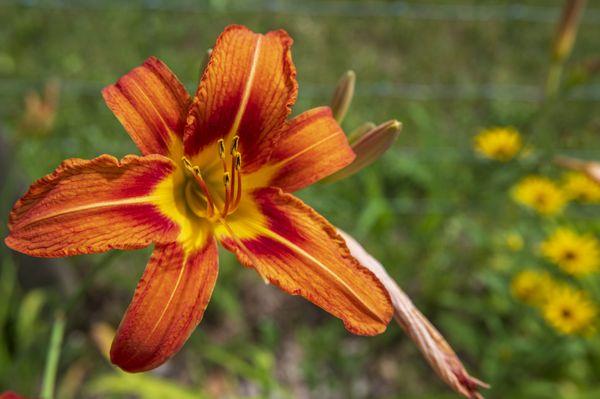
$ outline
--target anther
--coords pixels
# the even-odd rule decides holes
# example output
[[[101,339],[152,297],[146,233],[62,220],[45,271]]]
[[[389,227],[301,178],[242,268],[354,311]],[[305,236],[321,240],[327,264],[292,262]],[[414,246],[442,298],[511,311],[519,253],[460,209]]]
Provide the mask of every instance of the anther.
[[[225,150],[225,144],[223,139],[219,139],[218,142],[218,150],[219,156],[221,159],[224,158]]]
[[[241,155],[240,153],[236,153],[235,156],[235,168],[238,172],[241,168]]]
[[[238,137],[237,135],[233,137],[230,154],[233,155],[238,152],[239,139],[239,135]]]
[[[228,215],[231,202],[232,190],[232,188],[230,184],[231,180],[229,172],[225,172],[223,176],[223,181],[225,189],[224,207],[221,213],[224,217]]]
[[[189,160],[184,156],[182,157],[182,161],[186,169],[191,172],[193,170],[193,166]]]

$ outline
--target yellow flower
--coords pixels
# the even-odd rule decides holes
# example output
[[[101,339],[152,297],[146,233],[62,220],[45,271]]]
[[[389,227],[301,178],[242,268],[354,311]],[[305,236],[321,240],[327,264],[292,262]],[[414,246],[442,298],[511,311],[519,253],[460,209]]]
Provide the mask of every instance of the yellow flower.
[[[475,136],[474,141],[474,147],[477,152],[487,158],[503,162],[506,162],[512,159],[518,153],[522,146],[522,142],[521,137],[517,130],[511,127],[497,127],[493,128],[485,129]]]
[[[524,178],[513,188],[512,195],[514,200],[526,206],[534,209],[541,214],[546,215],[553,215],[561,212],[567,201],[566,197],[558,186],[551,180],[545,177],[532,175]]]
[[[600,266],[600,244],[594,236],[587,234],[580,234],[570,229],[562,227],[555,230],[541,245],[541,251],[544,256],[552,262],[556,264],[567,273],[574,275],[584,275],[598,270]]]
[[[562,286],[553,290],[542,310],[543,315],[547,322],[560,333],[565,334],[589,333],[593,327],[592,325],[596,318],[597,314],[597,307],[588,297],[585,292],[568,286]]]
[[[542,305],[548,298],[549,292],[551,292],[557,284],[549,273],[532,269],[525,269],[514,276],[511,282],[511,292],[514,297],[522,301],[531,305]]]
[[[591,203],[600,203],[600,184],[594,181],[584,174],[579,172],[569,172],[564,175],[562,187],[566,195],[571,199]]]

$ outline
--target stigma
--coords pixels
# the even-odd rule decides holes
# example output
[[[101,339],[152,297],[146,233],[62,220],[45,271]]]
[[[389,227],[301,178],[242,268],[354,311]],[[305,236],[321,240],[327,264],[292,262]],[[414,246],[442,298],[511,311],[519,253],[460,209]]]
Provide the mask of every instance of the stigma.
[[[242,156],[238,150],[239,142],[239,137],[234,135],[228,152],[226,149],[225,141],[222,139],[217,140],[217,148],[218,162],[220,162],[222,167],[222,177],[223,191],[209,186],[199,167],[192,164],[186,157],[182,157],[182,162],[184,167],[195,183],[195,188],[188,183],[185,189],[185,195],[189,208],[198,216],[211,220],[221,220],[237,210],[241,201],[242,193],[242,180],[241,176]]]

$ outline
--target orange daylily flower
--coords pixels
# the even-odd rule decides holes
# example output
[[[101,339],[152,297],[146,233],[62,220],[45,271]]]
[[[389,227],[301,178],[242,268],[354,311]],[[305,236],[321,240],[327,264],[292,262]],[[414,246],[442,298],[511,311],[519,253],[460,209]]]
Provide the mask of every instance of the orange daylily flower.
[[[72,159],[65,161],[51,174],[37,181],[15,205],[9,219],[8,247],[33,256],[54,257],[101,252],[113,249],[137,249],[155,243],[154,251],[111,347],[111,361],[126,371],[137,372],[155,368],[177,352],[201,320],[216,281],[218,265],[216,240],[237,256],[242,265],[253,268],[267,281],[294,295],[300,295],[342,320],[346,328],[354,334],[371,335],[383,332],[393,313],[389,295],[375,275],[351,256],[344,241],[329,222],[290,193],[307,186],[349,164],[355,158],[343,132],[326,106],[310,110],[287,120],[297,94],[296,74],[290,52],[292,39],[282,30],[259,35],[242,26],[228,26],[218,39],[193,100],[175,75],[159,59],[151,58],[103,90],[104,99],[144,155],[129,155],[120,161],[106,154],[92,160]]]

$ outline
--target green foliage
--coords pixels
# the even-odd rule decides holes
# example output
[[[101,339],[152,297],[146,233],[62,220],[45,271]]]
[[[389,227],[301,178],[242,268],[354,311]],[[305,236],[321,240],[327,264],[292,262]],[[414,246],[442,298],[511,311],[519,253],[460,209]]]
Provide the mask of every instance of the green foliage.
[[[92,395],[99,395],[102,397],[124,397],[134,396],[141,399],[169,399],[173,398],[190,399],[202,399],[207,397],[199,392],[191,389],[184,388],[173,382],[163,379],[144,374],[130,374],[120,372],[112,374],[102,375],[89,382],[86,392]]]

